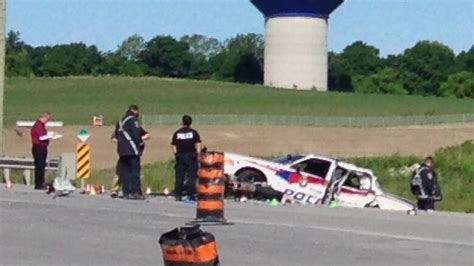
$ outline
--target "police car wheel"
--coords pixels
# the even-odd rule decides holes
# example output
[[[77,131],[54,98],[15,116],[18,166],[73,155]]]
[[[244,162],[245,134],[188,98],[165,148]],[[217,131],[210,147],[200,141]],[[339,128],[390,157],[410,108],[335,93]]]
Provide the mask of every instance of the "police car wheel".
[[[243,171],[237,175],[237,181],[241,182],[252,183],[266,183],[266,177],[261,173],[257,171],[253,170],[245,170]]]

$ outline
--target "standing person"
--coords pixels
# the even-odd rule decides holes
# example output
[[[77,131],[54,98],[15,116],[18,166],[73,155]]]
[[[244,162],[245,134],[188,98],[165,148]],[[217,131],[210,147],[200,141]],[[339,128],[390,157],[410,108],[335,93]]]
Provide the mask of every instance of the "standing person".
[[[417,197],[418,201],[418,209],[423,210],[430,212],[434,211],[435,207],[435,201],[441,201],[442,197],[441,190],[438,181],[437,175],[434,169],[434,159],[430,156],[425,158],[424,162],[413,174],[411,182],[411,190],[413,194]]]
[[[42,190],[46,189],[45,182],[45,172],[46,162],[47,158],[49,141],[55,137],[55,132],[48,132],[46,129],[46,124],[51,118],[51,114],[48,112],[43,112],[34,124],[31,129],[32,153],[34,159],[35,171],[35,190]]]
[[[199,133],[195,130],[191,128],[192,122],[192,118],[188,115],[184,115],[182,118],[182,127],[173,134],[171,143],[172,147],[172,150],[176,160],[175,167],[175,178],[176,176],[174,194],[177,201],[182,201],[183,192],[185,192],[189,200],[194,201],[196,193],[196,185],[198,166],[198,159],[201,148],[201,139]],[[184,188],[185,179],[187,176],[186,188]]]
[[[139,113],[139,109],[137,105],[131,105],[122,119],[116,124],[117,150],[119,156],[118,167],[119,174],[122,185],[123,195],[125,199],[145,199],[141,192],[140,173],[140,156],[142,155],[144,146],[142,134],[138,120]]]
[[[116,165],[115,172],[116,176],[113,178],[112,182],[111,197],[114,198],[118,197],[119,190],[121,189],[122,185],[122,183],[120,177],[120,173],[119,169],[120,165],[120,160],[118,160]],[[145,143],[144,141],[149,139],[150,137],[149,133],[142,128],[144,127],[140,127],[141,137],[143,141],[142,144],[142,154],[143,154],[145,147]],[[111,137],[112,142],[117,143],[118,141],[117,137],[118,133],[117,128],[113,133]],[[142,194],[141,191],[140,194]]]

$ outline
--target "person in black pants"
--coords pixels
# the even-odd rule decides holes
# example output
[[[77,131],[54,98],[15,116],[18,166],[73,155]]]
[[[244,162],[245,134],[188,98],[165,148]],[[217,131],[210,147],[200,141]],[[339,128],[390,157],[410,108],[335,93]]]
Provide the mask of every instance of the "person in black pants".
[[[117,150],[119,156],[118,165],[119,174],[122,185],[123,195],[125,199],[144,199],[141,189],[140,178],[140,156],[142,155],[144,146],[143,144],[142,131],[138,121],[139,109],[137,105],[131,105],[123,118],[116,124]]]
[[[54,132],[48,132],[46,129],[46,123],[50,120],[51,116],[49,112],[44,112],[38,119],[34,124],[31,129],[32,153],[34,159],[35,171],[35,189],[40,190],[46,189],[45,182],[45,170],[48,151],[48,147],[50,139],[53,139],[55,135]]]
[[[114,198],[118,197],[118,195],[119,191],[122,186],[122,182],[120,178],[120,169],[121,165],[120,163],[120,159],[119,157],[115,170],[116,175],[113,179],[111,193],[111,197]],[[144,141],[150,139],[150,134],[146,131],[141,127],[140,126],[141,138]],[[118,130],[117,127],[111,137],[111,140],[116,143],[118,142],[117,136],[118,134]],[[145,149],[145,144],[143,141],[142,143],[141,145],[142,155]],[[141,183],[134,185],[141,188],[141,184]],[[142,193],[141,189],[140,189],[139,194],[142,195]],[[140,179],[138,180],[140,183]]]
[[[171,143],[173,152],[176,160],[175,167],[175,185],[174,194],[177,201],[182,201],[183,191],[187,195],[188,199],[194,201],[196,196],[196,185],[198,166],[198,159],[201,148],[201,139],[199,133],[195,130],[191,128],[192,122],[192,118],[188,115],[184,115],[182,118],[182,127],[173,134]],[[184,186],[186,177],[187,177],[186,184],[186,189]]]
[[[424,210],[430,212],[435,211],[435,202],[442,200],[441,188],[438,182],[438,178],[437,174],[434,169],[434,159],[430,156],[424,159],[424,163],[413,173],[411,183],[411,190],[413,194],[417,197],[418,201],[418,210]]]

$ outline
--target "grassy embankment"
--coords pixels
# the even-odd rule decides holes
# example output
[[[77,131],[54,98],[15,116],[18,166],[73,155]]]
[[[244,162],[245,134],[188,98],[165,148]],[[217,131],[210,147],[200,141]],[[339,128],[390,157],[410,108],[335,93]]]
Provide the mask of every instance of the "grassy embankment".
[[[6,82],[5,103],[5,124],[10,126],[20,119],[33,119],[41,112],[48,110],[54,114],[55,119],[64,121],[66,125],[89,125],[93,115],[103,115],[106,122],[115,121],[122,115],[129,104],[135,103],[141,106],[143,114],[235,114],[328,116],[342,117],[432,115],[447,114],[474,113],[474,99],[462,99],[414,96],[374,95],[348,93],[324,93],[313,91],[301,91],[273,89],[262,86],[206,81],[176,80],[153,78],[103,77],[101,78],[79,77],[77,78],[8,78]]]

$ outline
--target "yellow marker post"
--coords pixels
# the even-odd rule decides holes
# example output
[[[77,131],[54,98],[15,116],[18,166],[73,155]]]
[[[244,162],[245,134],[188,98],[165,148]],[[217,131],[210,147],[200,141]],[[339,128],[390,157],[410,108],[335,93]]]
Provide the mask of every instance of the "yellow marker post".
[[[85,179],[90,178],[90,145],[85,143],[79,143],[78,145],[77,143],[76,154],[76,160],[77,158],[76,164],[77,168],[76,169],[76,177],[78,178]]]
[[[90,178],[91,172],[91,164],[90,155],[91,153],[89,144],[85,144],[90,135],[88,131],[82,128],[77,136],[80,141],[77,145],[76,150],[76,177],[81,179],[81,188],[84,189],[84,180]]]

